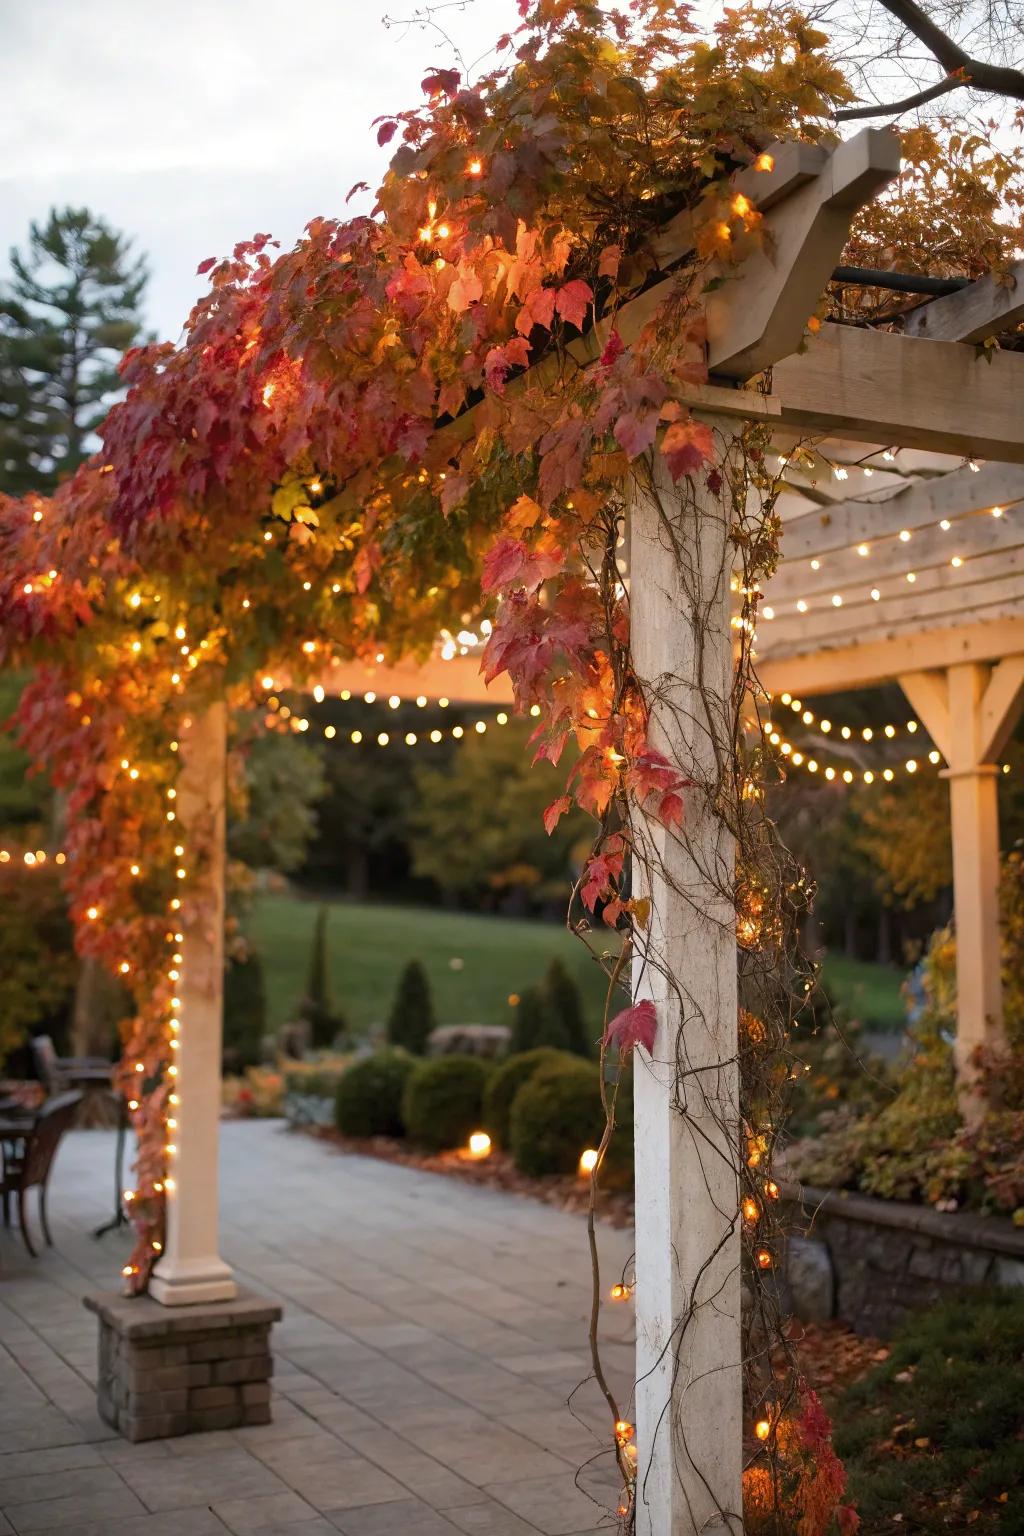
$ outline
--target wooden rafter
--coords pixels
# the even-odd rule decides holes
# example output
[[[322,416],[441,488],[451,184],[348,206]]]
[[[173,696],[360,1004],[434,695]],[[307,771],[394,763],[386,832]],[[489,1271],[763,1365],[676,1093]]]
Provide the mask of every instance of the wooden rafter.
[[[867,538],[858,546],[814,559],[796,561],[784,559],[775,578],[766,587],[766,600],[780,616],[784,606],[800,599],[826,598],[836,591],[848,595],[854,590],[866,596],[875,583],[903,576],[912,569],[920,580],[924,571],[949,571],[962,586],[978,577],[977,561],[1000,553],[1007,554],[1024,545],[1024,509],[998,518],[982,514],[963,518],[944,531],[937,523],[914,532],[908,542],[901,541],[897,532]],[[958,568],[951,565],[954,558],[963,562]]]
[[[939,298],[912,311],[904,320],[903,331],[906,336],[926,339],[977,343],[1019,324],[1024,318],[1024,261],[1014,263],[1006,274],[988,274],[957,293]]]
[[[849,498],[825,508],[812,508],[803,515],[785,521],[783,536],[783,555],[786,562],[817,557],[897,534],[904,528],[912,532],[937,524],[943,518],[955,518],[971,511],[990,510],[993,505],[1006,506],[1024,496],[1024,468],[994,462],[983,465],[976,474],[966,467],[928,480],[910,482],[904,489],[880,502]]]

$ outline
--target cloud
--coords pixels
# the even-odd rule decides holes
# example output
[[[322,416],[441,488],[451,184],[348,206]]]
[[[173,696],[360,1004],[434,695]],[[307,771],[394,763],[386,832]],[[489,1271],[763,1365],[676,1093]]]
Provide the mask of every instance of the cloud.
[[[451,50],[428,31],[404,26],[384,28],[378,0],[180,0],[162,7],[147,0],[35,0],[5,13],[0,76],[0,251],[24,242],[29,222],[55,205],[87,206],[133,237],[154,268],[148,304],[149,322],[161,336],[175,336],[202,285],[194,269],[205,256],[226,254],[236,241],[264,229],[290,246],[312,216],[345,213],[344,195],[358,179],[375,183],[387,161],[368,126],[376,115],[418,102],[424,65],[451,62]],[[444,13],[445,23],[468,59],[479,56],[516,17],[515,0],[471,0]]]

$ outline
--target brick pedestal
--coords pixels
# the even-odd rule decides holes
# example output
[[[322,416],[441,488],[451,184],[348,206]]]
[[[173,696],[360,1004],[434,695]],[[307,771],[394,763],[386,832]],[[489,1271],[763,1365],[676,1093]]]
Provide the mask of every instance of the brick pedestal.
[[[114,1292],[93,1293],[83,1300],[99,1317],[98,1409],[104,1420],[133,1442],[210,1430],[220,1430],[270,1422],[271,1327],[282,1315],[280,1307],[243,1290],[234,1300],[167,1308],[146,1297],[129,1298]]]

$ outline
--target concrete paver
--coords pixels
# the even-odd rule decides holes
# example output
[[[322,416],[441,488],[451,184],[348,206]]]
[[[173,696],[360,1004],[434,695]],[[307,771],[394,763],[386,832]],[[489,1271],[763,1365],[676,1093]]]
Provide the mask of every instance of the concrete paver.
[[[0,1536],[339,1536],[575,1536],[612,1528],[616,1494],[610,1454],[602,1457],[602,1404],[588,1373],[589,1261],[582,1218],[521,1198],[337,1151],[270,1121],[225,1124],[222,1166],[222,1250],[242,1283],[283,1303],[285,1320],[275,1330],[274,1422],[269,1425],[130,1446],[102,1424],[95,1412],[96,1322],[80,1304],[86,1290],[113,1286],[129,1245],[124,1231],[95,1242],[89,1234],[107,1215],[114,1137],[102,1131],[73,1133],[61,1148],[50,1198],[56,1247],[34,1262],[21,1250],[15,1233],[0,1232]],[[622,1403],[629,1402],[632,1318],[628,1305],[607,1312],[608,1354]],[[600,1237],[607,1274],[616,1276],[629,1258],[631,1235],[606,1228]]]

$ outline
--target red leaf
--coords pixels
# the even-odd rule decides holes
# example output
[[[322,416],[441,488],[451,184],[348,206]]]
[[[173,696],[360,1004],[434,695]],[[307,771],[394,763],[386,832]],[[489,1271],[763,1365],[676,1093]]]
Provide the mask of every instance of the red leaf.
[[[667,828],[682,823],[683,817],[683,802],[680,796],[674,793],[667,793],[661,799],[658,811],[658,817]]]
[[[556,548],[530,550],[521,540],[505,537],[492,546],[485,556],[481,579],[481,588],[485,594],[519,585],[532,591],[561,568],[565,556]]]
[[[212,269],[216,262],[216,257],[210,257],[201,262],[196,269],[197,275],[203,275]]]
[[[704,462],[713,462],[715,449],[712,429],[706,424],[689,417],[671,422],[666,430],[662,444],[662,452],[668,464],[673,480],[677,481],[686,475],[693,474]]]
[[[599,255],[598,264],[598,275],[616,279],[622,255],[620,246],[613,244],[604,248]]]
[[[521,307],[516,320],[516,331],[527,337],[536,324],[550,329],[554,313],[556,297],[555,291],[549,288],[539,287],[532,291]]]
[[[513,583],[522,569],[528,554],[526,547],[521,540],[504,538],[497,541],[487,552],[484,559],[481,576],[481,589],[485,595]]]
[[[377,133],[377,143],[381,146],[386,145],[394,136],[397,130],[398,124],[396,120],[389,120],[382,123]]]
[[[637,1045],[642,1045],[649,1055],[653,1053],[657,1024],[657,1014],[653,1003],[647,999],[624,1010],[609,1022],[604,1039],[605,1046],[617,1046],[622,1056]]]
[[[623,352],[625,348],[621,337],[617,330],[613,330],[610,334],[599,359],[601,366],[611,366]]]
[[[565,284],[558,290],[555,301],[555,307],[559,315],[570,324],[582,330],[587,310],[594,298],[593,292],[587,283],[577,279]]]
[[[508,374],[513,367],[525,366],[529,358],[529,345],[523,337],[513,337],[503,346],[492,347],[486,355],[484,362],[484,372],[487,385],[497,393],[502,394]]]
[[[464,312],[482,297],[483,289],[482,280],[472,268],[461,267],[449,290],[447,298],[448,307],[457,314]]]
[[[421,87],[425,94],[432,97],[442,94],[453,96],[458,90],[460,78],[460,73],[456,70],[438,70],[430,73],[421,81]]]
[[[618,418],[613,429],[615,438],[630,459],[636,458],[650,447],[654,441],[658,423],[658,411],[656,407],[643,410],[625,412]]]
[[[543,820],[545,829],[549,836],[553,833],[560,819],[571,807],[571,798],[567,795],[562,795],[550,804],[543,813]]]

